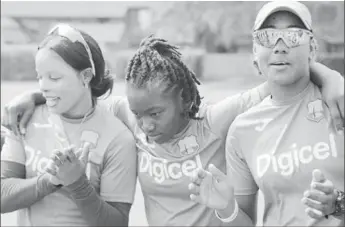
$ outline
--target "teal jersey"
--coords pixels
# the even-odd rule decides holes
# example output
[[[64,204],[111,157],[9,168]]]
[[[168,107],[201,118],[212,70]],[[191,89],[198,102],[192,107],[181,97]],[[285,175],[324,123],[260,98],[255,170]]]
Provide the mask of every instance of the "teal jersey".
[[[165,144],[149,143],[141,129],[139,128],[133,115],[129,110],[127,100],[119,98],[114,100],[111,107],[115,114],[126,123],[128,127],[132,130],[135,136],[138,153],[138,176],[144,197],[145,207],[148,223],[151,226],[221,226],[222,222],[215,216],[214,210],[194,202],[189,197],[190,193],[188,189],[188,185],[191,181],[191,177],[196,168],[205,168],[212,163],[224,172],[226,172],[225,150],[225,141],[227,132],[230,125],[237,115],[243,112],[262,101],[258,90],[256,88],[242,94],[227,98],[222,101],[212,105],[204,105],[200,107],[199,116],[203,120],[191,120],[186,128]]]
[[[311,82],[306,89],[294,98],[285,102],[275,102],[269,96],[263,102],[237,117],[229,130],[226,146],[228,169],[228,175],[234,183],[235,195],[246,195],[255,194],[259,189],[263,192],[264,201],[263,224],[267,226],[341,226],[340,221],[332,216],[327,219],[318,220],[310,218],[305,212],[306,206],[301,201],[304,192],[310,189],[313,169],[319,169],[323,172],[327,179],[331,180],[336,188],[344,191],[344,136],[332,134],[328,127],[329,110],[321,99],[320,90]]]
[[[97,105],[93,113],[82,122],[80,119],[76,120],[66,119],[50,113],[45,105],[37,107],[29,123],[25,137],[21,138],[11,135],[6,138],[6,141],[1,153],[1,157],[2,161],[11,161],[25,165],[26,169],[26,178],[31,178],[43,173],[53,150],[62,148],[72,144],[78,148],[82,146],[83,142],[91,142],[92,145],[86,170],[86,174],[90,182],[103,200],[111,202],[115,202],[132,203],[134,198],[136,179],[136,152],[135,141],[132,134],[124,124],[116,118],[103,105]],[[19,226],[64,226],[87,225],[86,221],[67,190],[62,187],[57,191],[48,195],[28,208],[17,211]],[[64,132],[59,132],[58,128],[63,128]]]

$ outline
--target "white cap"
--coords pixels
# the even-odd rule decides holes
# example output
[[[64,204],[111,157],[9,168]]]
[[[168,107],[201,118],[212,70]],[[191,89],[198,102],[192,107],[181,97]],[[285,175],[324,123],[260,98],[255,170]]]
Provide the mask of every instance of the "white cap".
[[[260,10],[257,15],[253,29],[254,31],[260,29],[260,28],[266,19],[272,14],[279,11],[287,11],[292,13],[299,17],[303,23],[306,28],[307,29],[311,31],[312,29],[312,21],[310,12],[308,8],[303,4],[297,1],[273,1],[264,5]]]

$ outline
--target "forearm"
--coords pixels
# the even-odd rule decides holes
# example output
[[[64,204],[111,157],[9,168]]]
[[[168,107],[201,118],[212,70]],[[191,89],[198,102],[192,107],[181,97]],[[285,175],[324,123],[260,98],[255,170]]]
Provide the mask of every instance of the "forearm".
[[[310,68],[310,77],[311,81],[319,87],[322,87],[330,81],[334,80],[338,81],[343,80],[343,77],[341,75],[341,74],[334,70],[332,70],[324,65],[320,63],[316,62],[312,62]]]
[[[227,223],[223,223],[222,227],[223,226],[255,226],[255,224],[251,218],[243,211],[239,208],[238,214],[235,219],[231,222]]]
[[[82,176],[79,180],[72,184],[65,187],[70,191],[70,192],[75,201],[83,216],[87,221],[89,225],[94,226],[128,226],[128,216],[116,208],[110,205],[100,197],[85,176]]]
[[[60,188],[50,183],[47,174],[41,175],[30,179],[10,178],[5,178],[1,179],[1,213],[5,213],[14,211],[19,209],[26,208],[30,206],[43,198],[59,189]]]
[[[244,211],[239,207],[238,208],[238,212],[236,216],[232,221],[228,222],[223,222],[223,225],[221,226],[255,226],[256,218],[252,218]],[[233,204],[222,210],[218,210],[216,211],[220,217],[220,218],[225,219],[229,217],[233,214],[234,214],[235,210],[234,207],[236,206]],[[234,203],[236,202],[234,201],[233,201]]]
[[[236,111],[237,111],[237,115],[241,114],[245,112],[249,109],[263,101],[270,93],[269,87],[267,82],[264,82],[256,87],[249,90],[243,93],[241,93],[240,98],[241,101],[239,106],[237,106]]]

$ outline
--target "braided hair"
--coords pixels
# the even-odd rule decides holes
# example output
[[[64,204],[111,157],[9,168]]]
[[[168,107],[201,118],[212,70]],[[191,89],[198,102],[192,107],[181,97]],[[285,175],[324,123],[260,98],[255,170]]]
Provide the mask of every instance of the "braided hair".
[[[184,103],[190,108],[186,110],[186,116],[192,119],[202,119],[195,116],[198,114],[201,98],[197,86],[201,84],[193,72],[184,64],[181,58],[181,54],[176,46],[170,44],[164,39],[154,37],[152,35],[142,40],[139,48],[128,64],[126,76],[126,81],[132,83],[138,87],[142,87],[153,82],[164,82],[168,89],[174,89],[176,88],[182,92],[181,96]]]

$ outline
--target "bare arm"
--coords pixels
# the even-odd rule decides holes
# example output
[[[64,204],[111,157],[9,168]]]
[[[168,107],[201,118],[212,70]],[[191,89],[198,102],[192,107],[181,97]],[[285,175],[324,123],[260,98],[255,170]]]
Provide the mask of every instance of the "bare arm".
[[[224,225],[229,226],[255,226],[256,220],[256,195],[258,194],[251,194],[253,195],[237,196],[236,195],[236,200],[239,208],[238,213],[235,219],[229,223],[224,223]],[[229,217],[234,211],[235,204],[229,204],[229,206],[223,210],[217,210],[217,214],[218,213],[220,217],[224,219]]]
[[[316,62],[312,62],[310,67],[311,77],[312,82],[316,84],[320,89],[323,99],[328,107],[331,115],[331,121],[329,122],[332,130],[336,131],[340,131],[343,129],[344,125],[344,77],[338,72],[329,68],[322,64]]]
[[[322,64],[317,62],[312,62],[310,65],[310,77],[313,83],[315,83],[318,87],[322,87],[330,83],[335,80],[339,82],[339,81],[343,80],[343,79],[342,75],[338,72],[329,68]]]

